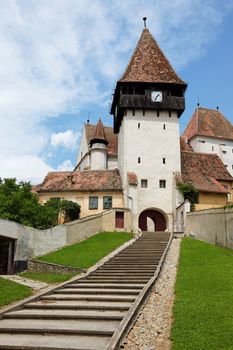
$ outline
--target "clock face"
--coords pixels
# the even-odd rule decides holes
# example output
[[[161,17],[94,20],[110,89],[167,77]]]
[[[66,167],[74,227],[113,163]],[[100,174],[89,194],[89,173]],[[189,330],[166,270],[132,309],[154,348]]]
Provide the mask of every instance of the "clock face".
[[[160,91],[152,91],[151,94],[151,101],[154,102],[162,102],[162,92]]]

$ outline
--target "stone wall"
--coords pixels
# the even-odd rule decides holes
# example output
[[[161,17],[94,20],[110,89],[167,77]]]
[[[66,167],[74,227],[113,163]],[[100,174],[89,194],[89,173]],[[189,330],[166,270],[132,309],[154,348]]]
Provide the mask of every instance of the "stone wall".
[[[99,232],[106,231],[115,231],[115,213],[116,209],[110,210],[103,213],[76,220],[63,225],[59,225],[47,230],[39,230],[21,225],[11,221],[0,219],[0,236],[10,238],[15,240],[16,244],[14,262],[18,270],[25,268],[27,260],[34,257],[46,254],[50,252],[58,249],[66,245],[69,245],[86,239]],[[131,231],[131,215],[129,210],[120,208],[119,210],[125,212],[125,224],[124,231]]]
[[[198,239],[214,244],[222,246],[228,248],[233,249],[233,209],[211,209],[194,212],[187,214],[187,218],[185,230],[185,234],[190,235],[194,235]]]
[[[28,262],[27,269],[28,271],[48,273],[57,273],[61,274],[72,273],[81,273],[86,271],[83,269],[67,266],[60,265],[58,264],[48,263],[37,260],[29,260]]]

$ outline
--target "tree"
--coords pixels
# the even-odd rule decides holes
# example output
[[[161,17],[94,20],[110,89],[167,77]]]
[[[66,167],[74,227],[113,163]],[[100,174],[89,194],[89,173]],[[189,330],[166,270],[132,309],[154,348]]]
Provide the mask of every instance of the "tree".
[[[80,210],[80,206],[79,204],[72,201],[65,200],[61,200],[58,198],[50,198],[45,204],[45,206],[54,210],[59,213],[61,211],[72,220],[78,219],[79,218]]]
[[[183,194],[184,200],[188,199],[190,202],[191,206],[191,210],[192,212],[194,208],[194,204],[197,203],[198,199],[198,190],[194,187],[192,183],[187,182],[185,183],[181,183],[177,185],[177,189]]]
[[[17,184],[15,178],[9,178],[0,181],[0,218],[12,220],[24,225],[40,229],[45,229],[54,226],[58,223],[58,215],[60,210],[64,210],[72,220],[79,217],[80,210],[80,206],[76,203],[68,201],[63,201],[56,204],[52,199],[43,205],[39,203],[39,199],[37,194],[32,192],[32,185],[28,182],[21,182]]]

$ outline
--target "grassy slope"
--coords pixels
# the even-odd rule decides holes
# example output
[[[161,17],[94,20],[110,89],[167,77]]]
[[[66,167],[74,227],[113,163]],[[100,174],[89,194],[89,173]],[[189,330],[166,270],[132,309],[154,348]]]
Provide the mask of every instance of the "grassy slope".
[[[93,236],[86,240],[82,242],[69,246],[63,248],[59,250],[39,258],[42,261],[77,267],[84,268],[88,268],[93,265],[102,258],[121,245],[132,238],[132,234],[123,232],[104,232]]]
[[[31,289],[27,287],[11,281],[1,278],[0,279],[0,307],[17,301],[25,298],[31,295],[32,294],[32,290]]]
[[[173,311],[174,321],[172,332],[173,345],[172,350],[206,350],[233,349],[233,251],[221,248],[187,238],[182,241],[180,260],[175,290],[176,294],[176,299]]]
[[[38,281],[40,281],[48,283],[54,283],[63,282],[70,279],[71,278],[75,275],[78,275],[76,274],[71,274],[73,273],[67,274],[57,274],[49,273],[31,272],[24,272],[20,274],[20,276]]]

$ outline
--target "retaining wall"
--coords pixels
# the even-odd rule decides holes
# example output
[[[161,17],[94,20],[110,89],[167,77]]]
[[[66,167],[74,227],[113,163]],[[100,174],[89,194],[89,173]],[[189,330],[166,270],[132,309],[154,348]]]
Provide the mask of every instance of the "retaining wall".
[[[113,209],[108,211],[71,222],[63,225],[59,225],[47,230],[40,230],[24,226],[8,220],[0,219],[0,236],[6,237],[15,240],[16,245],[14,261],[15,261],[16,270],[21,270],[25,269],[27,260],[36,256],[44,255],[61,247],[81,241],[99,232],[106,231],[110,231],[119,230],[115,228],[115,212],[117,209]],[[129,210],[119,209],[121,211],[125,211],[125,224],[124,231],[131,231],[131,215]]]
[[[222,246],[228,248],[233,249],[233,209],[225,209],[208,209],[190,213],[187,214],[187,217],[185,230],[185,234],[190,235],[194,235],[198,239],[214,244]]]

